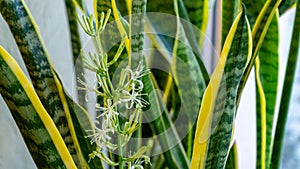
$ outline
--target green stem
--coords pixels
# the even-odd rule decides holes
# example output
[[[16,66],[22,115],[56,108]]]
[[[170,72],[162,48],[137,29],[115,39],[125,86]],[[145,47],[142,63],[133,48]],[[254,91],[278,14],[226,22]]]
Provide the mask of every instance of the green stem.
[[[122,146],[122,140],[121,129],[119,121],[119,117],[117,118],[118,132],[118,147],[119,163],[119,169],[123,169],[123,157],[122,153],[123,155]]]
[[[195,134],[193,125],[191,123],[187,124],[189,125],[189,128],[190,130],[188,134],[188,138],[187,151],[187,155],[188,159],[191,159],[193,144],[193,138],[194,134]]]
[[[109,87],[110,87],[112,95],[113,94],[114,94],[115,91],[114,88],[110,79],[110,76],[107,70],[105,73],[105,74],[107,81]]]
[[[298,0],[296,10],[296,14],[294,24],[292,39],[286,70],[284,83],[281,100],[280,105],[278,118],[276,128],[273,150],[271,161],[270,168],[275,169],[279,169],[280,167],[280,162],[282,151],[282,145],[284,138],[284,134],[288,112],[289,105],[290,103],[291,93],[294,80],[294,76],[296,68],[297,61],[299,53],[300,33],[300,7],[299,2]]]

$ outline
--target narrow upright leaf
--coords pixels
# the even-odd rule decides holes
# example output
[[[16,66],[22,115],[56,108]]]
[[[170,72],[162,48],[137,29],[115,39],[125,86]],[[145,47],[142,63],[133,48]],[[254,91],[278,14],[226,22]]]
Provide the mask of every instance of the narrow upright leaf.
[[[147,75],[142,78],[144,85],[144,93],[151,93],[151,97],[144,98],[151,104],[144,109],[145,112],[144,115],[146,119],[151,120],[150,127],[151,125],[152,129],[157,136],[158,139],[165,158],[169,168],[179,168],[186,169],[190,166],[184,150],[181,144],[177,133],[174,125],[171,121],[163,104],[161,95],[155,91],[157,88],[154,78],[151,78],[151,75]]]
[[[260,101],[262,96],[257,89],[257,100],[256,98],[257,104],[257,136],[261,136],[261,139],[257,138],[257,167],[260,168],[262,167],[265,168],[269,166],[271,154],[271,148],[273,140],[272,136],[273,122],[275,110],[278,82],[278,59],[279,61],[278,52],[279,42],[278,23],[278,19],[275,15],[270,25],[264,41],[260,50],[258,58],[259,58],[259,68],[256,69],[256,71],[259,71],[259,78],[261,82],[261,86],[265,96],[266,103],[265,110],[261,111],[261,103]],[[264,144],[265,149],[262,149],[261,144]],[[261,114],[265,111],[265,115]],[[263,115],[265,120],[263,122]],[[263,159],[265,161],[262,163]]]
[[[171,53],[173,52],[174,42],[174,37],[176,37],[177,27],[173,26],[165,26],[165,20],[168,20],[169,25],[176,25],[177,23],[176,13],[175,13],[173,8],[174,6],[174,0],[166,0],[164,1],[149,1],[147,4],[147,12],[154,12],[154,14],[151,13],[147,15],[149,18],[150,23],[147,25],[147,29],[152,31],[157,34],[152,34],[153,38],[150,39],[154,41],[153,44],[158,44],[163,43],[167,50]],[[195,28],[190,21],[187,9],[186,9],[182,0],[178,0],[178,13],[179,17],[185,22],[182,25],[186,35],[186,39],[187,39],[193,51],[196,56],[197,62],[201,68],[201,72],[205,79],[206,85],[209,80],[209,76],[201,58],[201,49],[198,44],[203,40],[199,34],[200,29],[197,29],[196,36],[194,32]],[[203,24],[205,25],[206,19],[207,18],[203,18]]]
[[[205,92],[203,99],[197,124],[196,137],[195,135],[193,155],[191,164],[191,168],[224,168],[229,153],[233,130],[236,107],[236,103],[238,88],[240,81],[252,51],[252,42],[250,28],[247,18],[246,19],[245,7],[243,7],[243,11],[239,13],[232,26],[226,39],[224,47],[221,54],[219,62],[213,74],[210,82]]]
[[[270,159],[271,154],[270,149],[272,145],[272,140],[273,119],[276,103],[277,90],[278,78],[278,62],[279,58],[278,53],[279,40],[278,25],[278,15],[275,14],[272,19],[264,39],[259,50],[258,57],[256,65],[256,95],[257,129],[257,153],[256,164],[257,168],[265,168],[269,165]],[[265,0],[256,0],[254,5],[253,1],[244,1],[247,7],[249,20],[251,25],[253,26],[258,18],[260,11],[264,6]]]
[[[188,154],[191,154],[192,148],[195,132],[195,126],[194,125],[196,121],[200,107],[202,99],[206,86],[204,78],[200,68],[197,62],[196,56],[194,54],[191,46],[188,41],[182,25],[179,17],[179,13],[176,0],[174,1],[175,7],[175,11],[177,18],[177,32],[173,50],[172,65],[173,74],[175,75],[175,81],[178,87],[183,109],[183,112],[181,112],[182,123],[184,123],[188,131],[188,135],[191,135],[188,140],[187,146]],[[184,115],[187,119],[187,122],[183,121]]]
[[[282,145],[283,141],[286,122],[287,118],[291,95],[295,72],[296,70],[296,66],[299,54],[300,38],[300,5],[299,0],[297,2],[296,13],[294,21],[293,31],[290,49],[288,59],[283,88],[280,104],[279,111],[278,120],[276,123],[276,129],[272,154],[270,166],[271,169],[278,169],[280,168]]]
[[[204,39],[204,35],[206,32],[206,30],[208,22],[209,16],[208,18],[209,11],[208,7],[209,3],[209,0],[182,0],[186,9],[190,20],[193,25],[195,25],[198,30],[200,30],[199,32],[195,32],[195,35],[199,38],[197,39],[199,44],[199,48],[202,49],[202,47]]]
[[[252,30],[253,44],[253,50],[251,58],[247,66],[240,83],[237,102],[238,104],[241,96],[241,93],[244,87],[249,76],[251,70],[254,64],[254,62],[265,37],[272,19],[278,7],[281,2],[281,0],[267,0],[262,9],[259,13],[256,20]]]
[[[136,69],[135,68],[143,58],[144,35],[144,28],[145,20],[146,8],[147,0],[131,0],[132,2],[132,12],[130,16],[131,18],[130,29],[130,35],[131,53],[130,60],[132,69]]]
[[[228,33],[230,29],[232,24],[238,13],[238,7],[239,1],[237,0],[222,0],[222,31],[221,42],[221,46],[223,46]]]

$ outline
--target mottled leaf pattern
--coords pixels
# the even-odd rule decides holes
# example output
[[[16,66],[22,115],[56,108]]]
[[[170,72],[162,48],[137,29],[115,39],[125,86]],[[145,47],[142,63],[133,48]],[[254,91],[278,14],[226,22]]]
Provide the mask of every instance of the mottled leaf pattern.
[[[0,92],[9,108],[14,119],[15,120],[34,161],[38,168],[76,168],[75,164],[64,143],[55,125],[43,106],[33,88],[23,72],[14,59],[0,46]]]
[[[228,157],[233,130],[236,107],[237,92],[240,81],[249,57],[250,57],[252,49],[250,27],[245,14],[245,8],[243,8],[243,12],[240,12],[235,21],[228,35],[217,67],[213,74],[210,82],[205,92],[197,124],[196,136],[195,136],[193,156],[191,166],[191,168],[224,168]]]
[[[142,61],[143,55],[144,36],[144,32],[145,16],[147,0],[132,0],[132,11],[131,18],[130,29],[131,27],[130,34],[131,54],[130,59],[131,57],[131,66],[134,70],[136,68],[140,61]]]
[[[189,19],[193,25],[197,27],[199,32],[195,32],[195,36],[197,36],[197,39],[199,44],[199,48],[202,49],[202,47],[204,39],[204,35],[206,32],[206,30],[208,22],[209,17],[208,16],[209,11],[208,6],[208,1],[210,0],[182,0],[187,11]]]
[[[77,164],[79,164],[79,160],[74,145],[73,140],[68,138],[72,137],[71,136],[70,129],[68,128],[66,115],[63,108],[62,103],[59,96],[49,61],[49,57],[44,45],[40,37],[41,37],[37,27],[32,17],[23,0],[0,0],[1,13],[4,18],[9,26],[12,33],[13,33],[14,37],[22,56],[32,81],[34,87],[43,105],[55,123],[61,134],[72,156]]]
[[[95,147],[97,147],[95,143],[91,145],[90,141],[92,139],[86,136],[90,135],[94,133],[94,128],[89,115],[82,107],[72,100],[72,99],[63,88],[62,83],[57,73],[54,71],[55,75],[54,76],[57,82],[57,85],[60,97],[63,103],[64,108],[68,113],[67,112],[68,123],[70,123],[70,129],[73,130],[73,133],[76,133],[76,138],[73,138],[74,142],[76,142],[76,151],[80,153],[83,157],[85,159],[81,159],[82,166],[79,167],[95,169],[98,168],[104,168],[103,164],[99,158],[91,159],[89,158],[89,154],[97,148]]]
[[[249,63],[248,63],[240,84],[239,87],[238,97],[237,102],[239,102],[241,95],[241,93],[245,85],[255,61],[257,55],[262,44],[268,29],[270,23],[281,1],[282,0],[268,0],[264,5],[257,18],[254,25],[252,30],[253,48],[252,56]]]
[[[278,49],[279,45],[278,22],[278,18],[275,14],[272,19],[264,39],[259,50],[258,56],[259,60],[256,67],[256,105],[257,119],[256,117],[257,125],[257,157],[256,164],[257,168],[266,168],[269,164],[271,154],[270,149],[272,145],[272,137],[273,119],[276,102],[277,89],[278,77]],[[245,1],[248,11],[248,15],[250,23],[253,27],[265,2],[264,0],[256,0],[255,3],[257,5],[253,5],[253,1]]]
[[[228,33],[235,18],[238,13],[238,7],[239,1],[237,0],[222,0],[222,29],[221,42],[221,46],[223,46]]]

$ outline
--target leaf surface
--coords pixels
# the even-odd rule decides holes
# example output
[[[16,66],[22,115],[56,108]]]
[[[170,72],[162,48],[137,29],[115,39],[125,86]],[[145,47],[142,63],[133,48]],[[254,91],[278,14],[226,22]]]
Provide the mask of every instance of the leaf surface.
[[[191,168],[224,168],[229,153],[231,141],[233,137],[233,131],[236,107],[237,92],[239,84],[247,63],[252,51],[252,44],[250,28],[245,12],[245,7],[243,11],[239,13],[235,20],[233,25],[231,28],[226,40],[217,66],[211,78],[211,80],[205,92],[202,103],[198,119],[192,160],[191,164]]]
[[[60,134],[51,118],[43,106],[31,84],[14,59],[0,46],[0,74],[2,78],[0,80],[0,92],[9,108],[14,119],[15,120],[27,146],[38,168],[76,168],[75,164]]]

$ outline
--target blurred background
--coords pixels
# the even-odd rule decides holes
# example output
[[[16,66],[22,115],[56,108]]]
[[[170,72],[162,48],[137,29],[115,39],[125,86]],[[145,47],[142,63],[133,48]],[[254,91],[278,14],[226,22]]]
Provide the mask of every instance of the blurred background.
[[[64,85],[70,94],[74,96],[74,71],[71,53],[71,45],[69,39],[70,35],[68,31],[68,27],[64,1],[59,0],[25,0],[40,30],[53,63],[57,71],[61,77]],[[246,169],[251,169],[255,168],[255,150],[256,152],[255,133],[255,90],[253,72],[244,90],[237,116],[237,122],[235,134],[236,135],[239,158],[239,168]],[[8,109],[0,95],[0,169],[13,169],[17,168],[28,169],[37,168],[32,160],[14,121]],[[298,62],[296,73],[295,83],[293,89],[283,149],[282,168],[287,169],[294,169],[300,167],[300,113],[298,113],[300,109],[300,70],[299,72],[300,63]],[[286,64],[289,44],[291,39],[292,25],[294,18],[295,11],[293,8],[280,17],[280,71],[278,91],[280,96]],[[25,67],[8,27],[0,15],[0,44],[14,57],[25,72]],[[87,37],[82,35],[82,43],[84,44],[88,41]],[[87,0],[89,8],[92,6],[92,0]],[[208,38],[209,40],[212,32],[208,32]],[[213,22],[211,21],[209,26],[213,27]]]

